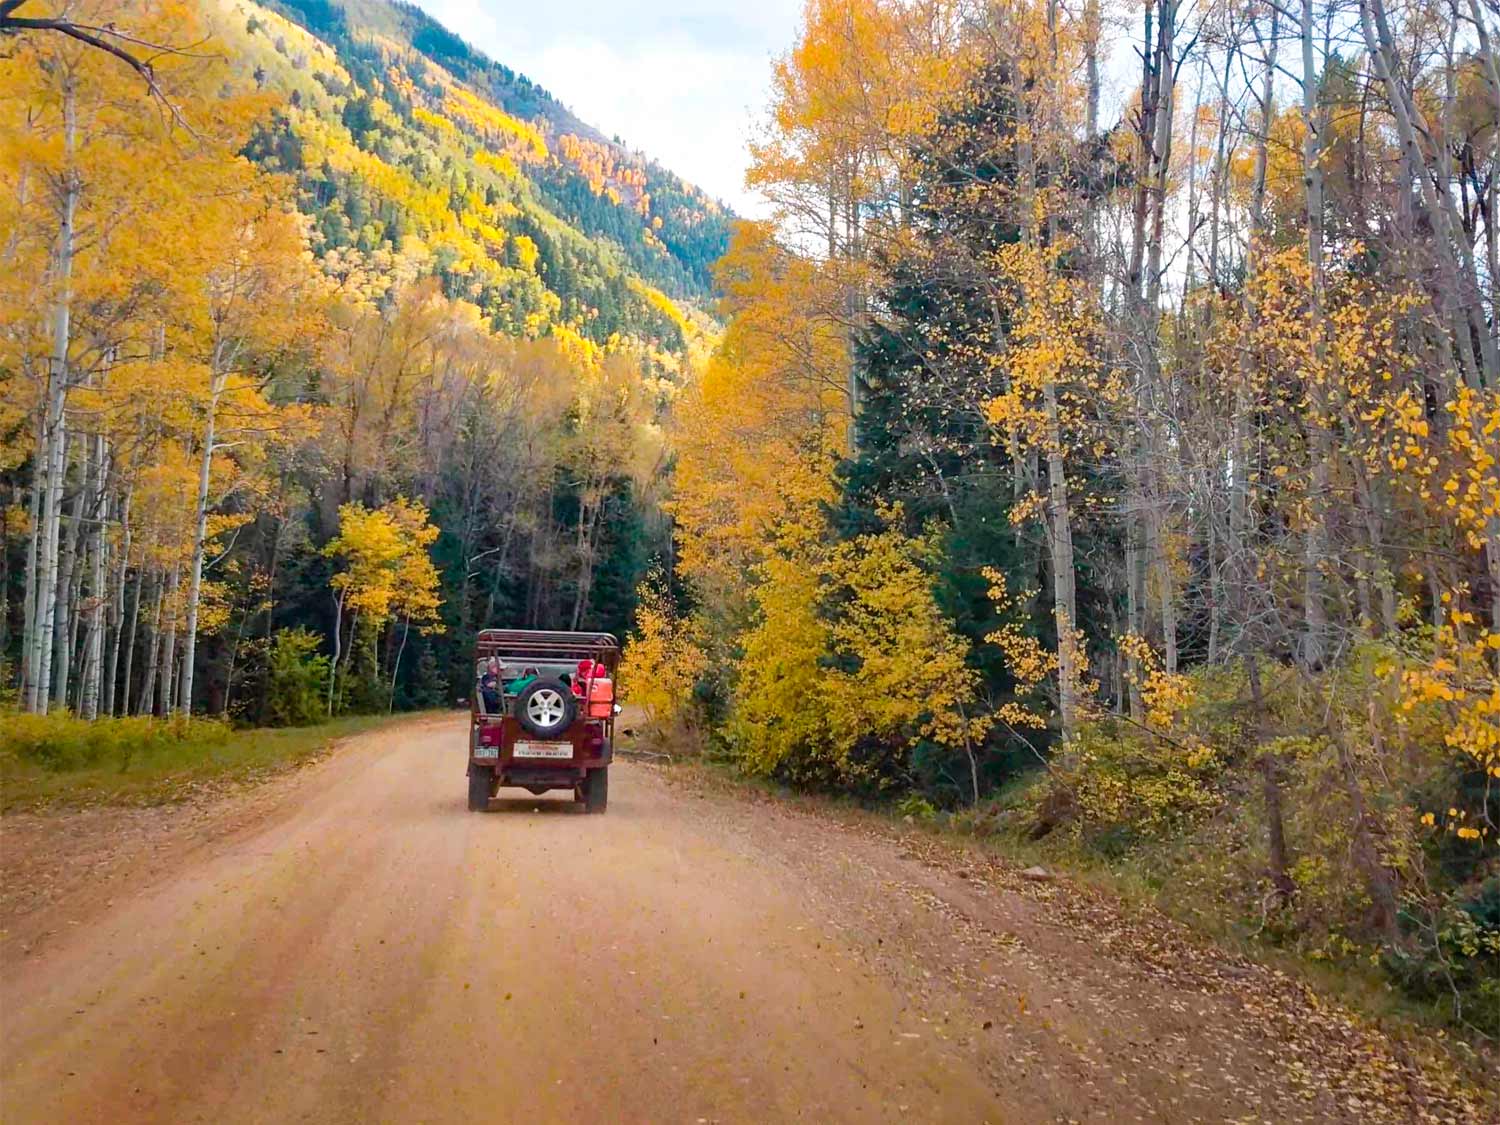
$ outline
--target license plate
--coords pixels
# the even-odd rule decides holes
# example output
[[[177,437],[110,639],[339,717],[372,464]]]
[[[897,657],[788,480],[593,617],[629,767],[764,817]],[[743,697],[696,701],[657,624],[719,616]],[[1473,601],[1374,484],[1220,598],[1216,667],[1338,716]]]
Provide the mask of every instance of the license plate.
[[[572,743],[523,741],[518,741],[514,746],[513,756],[519,758],[560,759],[570,759],[574,756]]]
[[[487,745],[482,743],[476,746],[473,757],[478,758],[498,758],[499,747],[495,745]]]

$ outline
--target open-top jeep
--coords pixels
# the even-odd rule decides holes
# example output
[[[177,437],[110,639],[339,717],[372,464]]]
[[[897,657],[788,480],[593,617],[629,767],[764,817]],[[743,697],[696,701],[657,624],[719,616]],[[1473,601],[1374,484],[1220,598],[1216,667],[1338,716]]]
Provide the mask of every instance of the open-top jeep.
[[[483,812],[500,786],[520,787],[534,794],[569,788],[588,813],[604,812],[608,797],[608,769],[612,756],[616,706],[613,682],[621,651],[617,640],[610,634],[489,629],[479,632],[475,653],[476,683],[472,696],[468,775],[468,809]]]

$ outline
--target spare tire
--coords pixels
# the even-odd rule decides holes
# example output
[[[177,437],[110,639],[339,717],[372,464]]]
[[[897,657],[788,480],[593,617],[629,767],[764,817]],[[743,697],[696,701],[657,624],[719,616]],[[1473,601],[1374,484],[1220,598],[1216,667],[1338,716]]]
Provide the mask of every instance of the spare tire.
[[[513,712],[520,725],[529,733],[541,738],[557,738],[571,726],[577,716],[577,703],[571,689],[559,679],[552,677],[539,677],[525,686],[516,698]]]

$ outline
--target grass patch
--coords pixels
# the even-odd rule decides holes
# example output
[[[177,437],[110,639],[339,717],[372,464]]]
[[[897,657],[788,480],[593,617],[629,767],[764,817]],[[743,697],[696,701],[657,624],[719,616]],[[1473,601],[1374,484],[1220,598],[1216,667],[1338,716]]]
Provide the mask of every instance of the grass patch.
[[[90,722],[65,714],[42,716],[0,712],[0,811],[112,804],[152,805],[181,801],[210,783],[242,783],[269,776],[317,758],[337,739],[380,727],[411,716],[362,716],[343,718],[309,727],[237,730],[212,719],[107,718]]]

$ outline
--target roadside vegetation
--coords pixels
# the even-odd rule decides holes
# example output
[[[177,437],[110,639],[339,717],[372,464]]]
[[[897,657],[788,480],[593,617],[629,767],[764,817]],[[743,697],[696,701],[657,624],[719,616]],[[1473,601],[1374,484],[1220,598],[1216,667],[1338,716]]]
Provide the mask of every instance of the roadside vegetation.
[[[298,728],[237,730],[217,719],[180,716],[107,718],[88,721],[57,712],[43,716],[0,710],[0,812],[106,804],[165,804],[202,794],[208,787],[255,781],[317,759],[338,739],[364,732],[391,721],[387,716],[352,716]]]
[[[1500,1038],[1500,221],[1500,81],[1493,11],[1404,0],[1193,5],[851,1],[809,4],[799,42],[774,68],[772,107],[748,177],[775,205],[774,221],[740,227],[720,265],[724,338],[673,409],[675,566],[647,585],[623,672],[627,698],[640,686],[653,738],[726,758],[749,775],[936,819],[1140,886],[1206,930],[1364,977],[1478,1039]],[[1141,81],[1114,105],[1098,78],[1124,43]]]

